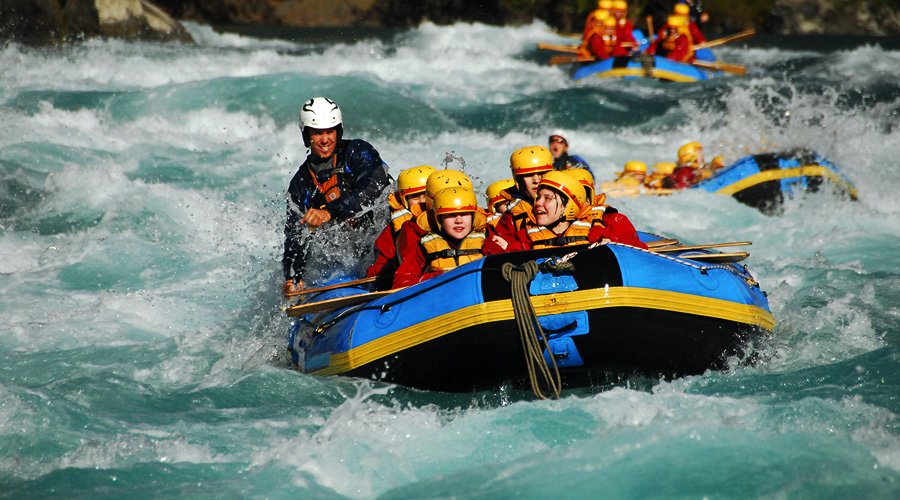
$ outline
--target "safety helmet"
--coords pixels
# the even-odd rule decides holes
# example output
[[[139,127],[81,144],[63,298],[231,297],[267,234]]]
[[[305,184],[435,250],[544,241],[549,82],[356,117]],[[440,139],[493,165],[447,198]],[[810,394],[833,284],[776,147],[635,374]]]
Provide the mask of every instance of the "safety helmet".
[[[689,15],[690,11],[690,7],[686,4],[682,3],[677,3],[674,7],[674,14],[681,16],[685,16]]]
[[[595,182],[591,172],[583,168],[571,168],[564,171],[567,174],[577,180],[580,184],[584,186],[587,201],[593,200],[595,188]]]
[[[605,19],[610,18],[610,14],[608,10],[603,9],[599,9],[592,12],[591,17],[592,21],[603,22]]]
[[[628,6],[627,1],[625,0],[613,0],[611,9],[614,10],[618,10],[622,11],[627,10]]]
[[[444,189],[452,187],[462,187],[471,190],[473,189],[472,182],[468,176],[462,172],[456,170],[446,169],[434,171],[428,178],[426,182],[426,194],[432,201],[436,193]]]
[[[513,152],[510,158],[510,167],[514,177],[531,175],[537,173],[542,173],[552,171],[554,159],[551,152],[547,148],[540,146],[528,146],[517,150]]]
[[[502,192],[515,186],[515,182],[514,179],[502,179],[504,180],[497,181],[489,185],[486,190],[486,195],[488,203],[488,208],[493,212],[495,212],[495,205],[505,200],[502,194]]]
[[[654,174],[667,175],[673,173],[676,166],[676,164],[672,162],[659,162],[654,165]]]
[[[434,213],[436,217],[452,214],[463,213],[474,213],[478,210],[475,192],[471,188],[459,187],[452,187],[438,191],[434,196],[433,202],[434,206]]]
[[[612,27],[616,27],[618,24],[617,20],[613,17],[608,17],[602,20],[602,25],[607,28]]]
[[[581,183],[565,171],[558,171],[554,170],[544,175],[538,186],[538,190],[545,188],[551,189],[563,196],[565,204],[563,218],[570,221],[576,219],[587,202],[587,196],[585,190],[581,187]]]
[[[699,142],[694,141],[685,144],[679,148],[677,153],[679,165],[692,165],[697,166],[701,162],[702,146]]]
[[[404,207],[409,208],[406,197],[424,192],[426,188],[426,182],[430,175],[435,172],[435,168],[427,165],[423,165],[414,167],[401,171],[397,178],[397,184],[400,200]]]
[[[688,26],[688,18],[684,16],[680,15],[670,15],[667,19],[667,24],[672,27],[678,28],[682,28]]]
[[[305,147],[309,147],[309,129],[327,130],[336,127],[338,134],[337,138],[339,142],[342,136],[342,112],[336,103],[329,98],[320,96],[311,98],[302,105],[299,114],[299,123]]]
[[[597,9],[608,10],[613,7],[613,0],[599,0],[597,4]]]
[[[647,167],[645,163],[640,161],[627,161],[624,166],[623,173],[641,173],[645,174],[647,171]]]

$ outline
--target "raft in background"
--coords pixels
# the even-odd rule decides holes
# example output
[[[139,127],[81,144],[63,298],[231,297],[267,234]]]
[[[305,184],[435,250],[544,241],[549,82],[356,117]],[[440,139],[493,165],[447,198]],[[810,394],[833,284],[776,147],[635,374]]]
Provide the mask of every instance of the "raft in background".
[[[668,81],[679,82],[692,82],[708,80],[723,75],[722,71],[701,68],[692,64],[676,62],[663,57],[641,53],[634,56],[623,56],[575,66],[571,74],[573,79],[577,80],[593,76],[601,78],[651,78]],[[711,62],[717,60],[710,49],[701,49],[696,52],[697,60]]]
[[[542,262],[575,252],[570,261],[574,271],[540,271],[528,287],[538,319],[549,339],[550,352],[543,350],[543,362],[549,366],[551,353],[560,371],[563,387],[594,386],[624,375],[642,374],[654,377],[691,375],[722,367],[729,356],[743,354],[748,343],[771,332],[775,323],[765,296],[745,267],[734,264],[710,264],[685,258],[686,252],[665,255],[619,244],[591,247],[571,247],[488,256],[426,281],[354,307],[299,317],[291,323],[288,345],[293,365],[304,373],[361,377],[426,390],[461,392],[495,389],[507,384],[517,388],[529,388],[526,354],[514,314],[511,285],[502,277],[503,263]],[[313,301],[363,293],[363,289],[342,289],[321,293]]]
[[[746,156],[715,172],[711,177],[687,189],[699,189],[717,194],[730,195],[740,202],[755,208],[766,214],[776,214],[780,212],[786,199],[830,188],[840,196],[856,201],[858,191],[841,169],[818,153],[808,150],[799,149],[785,152],[768,153]],[[619,185],[614,181],[600,184],[602,191],[610,198],[632,198],[640,196],[665,196],[677,193],[679,190],[663,188],[650,190],[642,185]]]
[[[777,213],[783,205],[785,199],[805,193],[819,191],[829,185],[842,196],[857,200],[858,191],[847,176],[835,165],[814,151],[799,149],[790,151],[760,154],[744,157],[719,170],[712,177],[697,184],[693,189],[700,189],[719,194],[730,195],[742,203],[756,208],[765,213]]]

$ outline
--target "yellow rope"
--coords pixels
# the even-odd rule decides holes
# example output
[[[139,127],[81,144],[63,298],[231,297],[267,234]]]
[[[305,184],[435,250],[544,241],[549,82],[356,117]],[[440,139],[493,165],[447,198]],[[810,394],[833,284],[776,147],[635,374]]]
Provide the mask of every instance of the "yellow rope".
[[[529,285],[536,275],[538,270],[537,264],[532,260],[519,267],[511,263],[504,263],[501,271],[503,276],[511,285],[512,303],[515,317],[519,331],[531,388],[536,397],[540,399],[559,399],[561,391],[561,377],[546,336],[540,324],[530,299],[529,290]],[[547,351],[552,364],[552,373],[544,359],[543,352],[545,347]]]

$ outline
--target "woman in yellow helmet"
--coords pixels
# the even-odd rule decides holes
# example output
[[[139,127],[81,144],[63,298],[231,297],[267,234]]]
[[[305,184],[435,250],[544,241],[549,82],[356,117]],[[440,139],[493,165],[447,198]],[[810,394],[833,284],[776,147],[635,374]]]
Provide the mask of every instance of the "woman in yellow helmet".
[[[604,182],[601,186],[601,190],[615,197],[624,196],[629,196],[633,197],[639,195],[647,172],[647,168],[645,162],[635,161],[626,162],[622,171],[616,173],[616,180],[609,182]]]
[[[655,41],[647,48],[647,53],[663,56],[673,61],[689,63],[694,61],[695,57],[693,46],[695,42],[691,34],[689,26],[689,21],[687,17],[678,15],[671,15],[660,31],[659,35]]]
[[[515,181],[510,178],[497,181],[488,186],[486,190],[487,203],[490,214],[487,218],[487,223],[495,227],[500,218],[507,210],[510,199],[504,195],[504,191],[515,187]]]
[[[663,189],[663,180],[669,175],[673,173],[676,167],[676,164],[672,162],[660,162],[654,165],[654,171],[650,174],[645,181],[645,187],[651,190],[658,190]]]
[[[541,146],[528,146],[517,150],[510,156],[510,166],[516,186],[503,192],[509,199],[507,210],[500,218],[495,226],[497,234],[513,239],[531,213],[532,203],[537,193],[537,189],[541,179],[545,174],[553,170],[554,158],[549,150]]]
[[[508,251],[514,251],[586,244],[607,240],[647,248],[639,239],[636,231],[628,219],[614,209],[609,209],[601,221],[595,221],[583,184],[567,171],[555,171],[547,174],[542,178],[533,209],[533,216],[517,234],[514,239],[498,241],[494,239],[491,243],[504,248]]]
[[[699,170],[704,166],[703,150],[702,146],[699,142],[693,141],[683,145],[678,149],[677,156],[678,156],[677,165],[672,174],[668,175],[663,181],[663,187],[674,189],[683,189],[688,188],[694,185],[702,179],[702,175]]]
[[[388,202],[391,209],[390,221],[373,243],[375,258],[374,262],[366,271],[366,277],[384,276],[391,277],[399,264],[399,259],[396,254],[397,242],[397,237],[404,223],[414,219],[425,209],[426,187],[426,182],[435,170],[432,166],[422,165],[401,171],[397,178],[397,190],[388,196]]]
[[[464,264],[482,258],[484,254],[482,249],[486,238],[485,233],[477,229],[479,211],[474,191],[464,187],[450,187],[440,191],[433,196],[433,209],[436,225],[432,226],[427,220],[423,219],[426,225],[424,234],[414,241],[408,241],[400,248],[401,262],[394,276],[393,283],[394,288],[413,285]]]

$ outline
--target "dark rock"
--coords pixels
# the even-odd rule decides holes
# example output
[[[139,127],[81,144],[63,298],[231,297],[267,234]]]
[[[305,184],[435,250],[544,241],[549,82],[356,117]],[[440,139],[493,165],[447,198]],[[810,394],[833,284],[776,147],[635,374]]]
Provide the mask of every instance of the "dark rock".
[[[50,45],[89,38],[117,38],[135,40],[192,42],[188,32],[165,12],[148,0],[0,0],[0,40],[9,40],[31,45]]]

